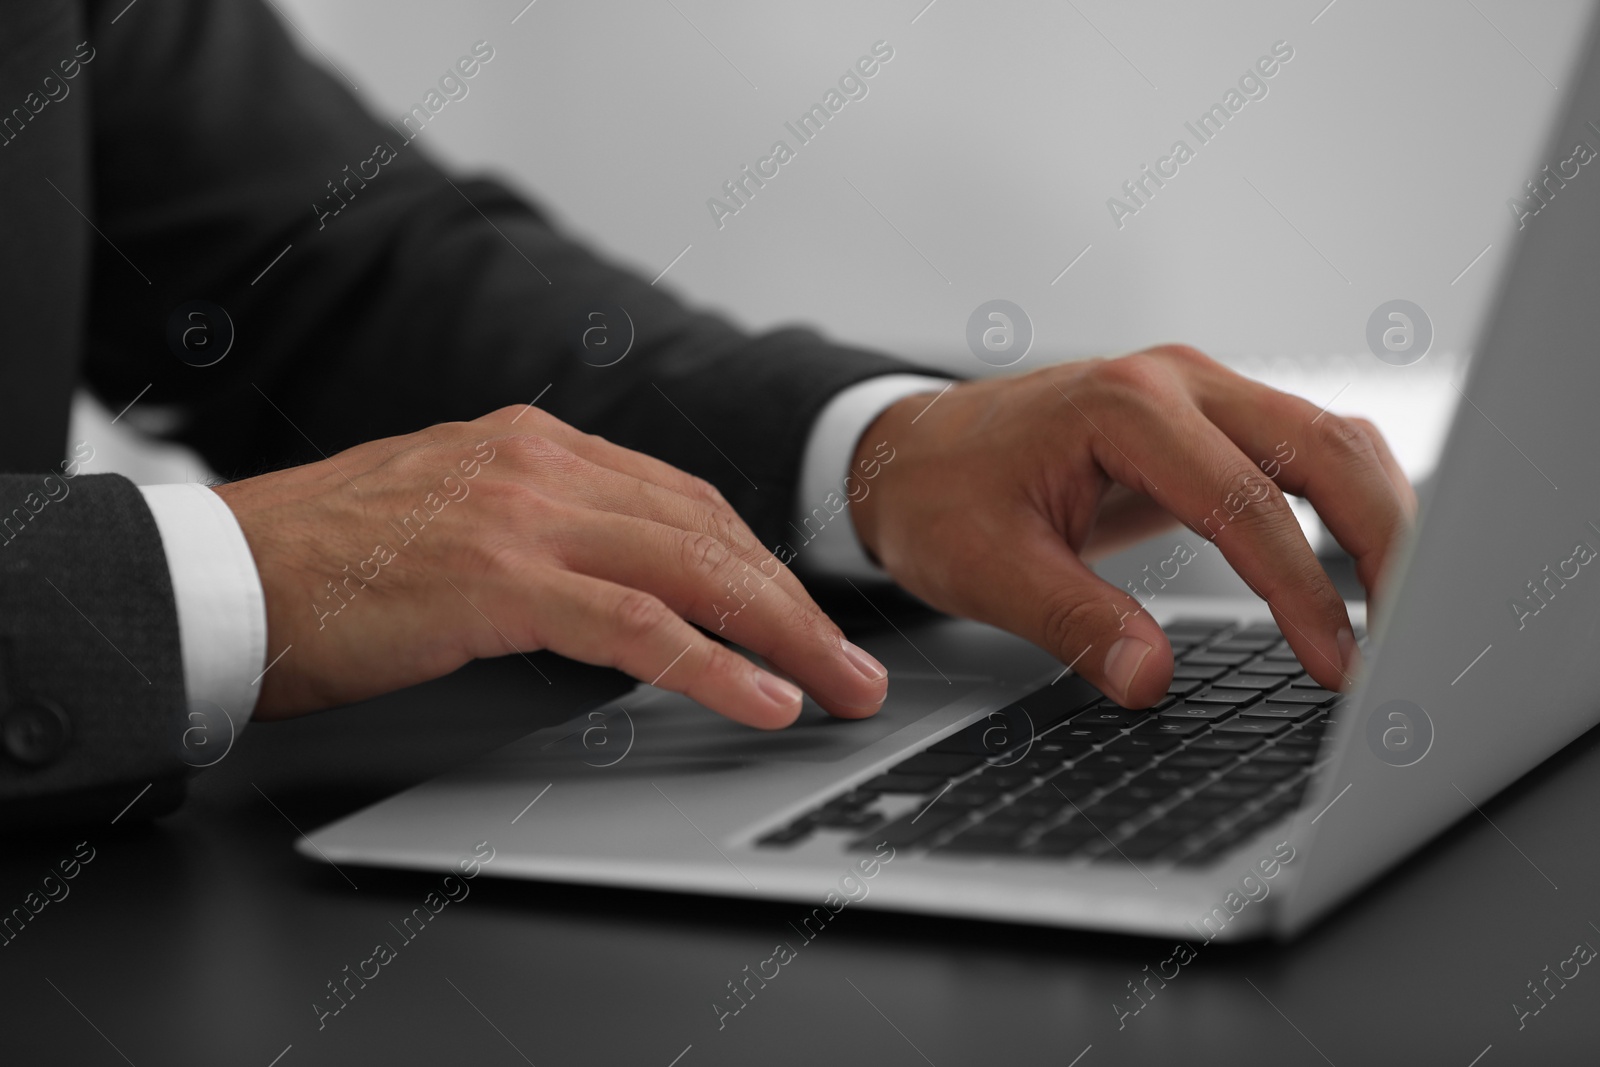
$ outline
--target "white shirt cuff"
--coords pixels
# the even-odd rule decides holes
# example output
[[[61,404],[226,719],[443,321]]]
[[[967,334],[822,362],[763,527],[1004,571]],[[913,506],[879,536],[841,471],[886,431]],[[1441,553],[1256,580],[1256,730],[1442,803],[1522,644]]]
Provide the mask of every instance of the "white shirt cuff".
[[[854,527],[847,502],[864,498],[872,489],[871,481],[886,463],[882,455],[859,472],[850,468],[863,434],[882,412],[904,397],[927,392],[937,393],[951,383],[946,379],[914,374],[891,374],[865,380],[841,391],[823,408],[812,428],[803,454],[796,519],[791,525],[792,564],[811,574],[885,581],[888,575],[867,556]],[[888,441],[885,455],[892,456],[893,443]]]
[[[201,723],[211,722],[217,706],[227,714],[235,735],[249,721],[260,689],[255,683],[264,665],[266,650],[266,613],[263,589],[253,555],[236,517],[221,497],[200,482],[140,487],[161,536],[176,602],[185,684],[191,715],[202,715]]]

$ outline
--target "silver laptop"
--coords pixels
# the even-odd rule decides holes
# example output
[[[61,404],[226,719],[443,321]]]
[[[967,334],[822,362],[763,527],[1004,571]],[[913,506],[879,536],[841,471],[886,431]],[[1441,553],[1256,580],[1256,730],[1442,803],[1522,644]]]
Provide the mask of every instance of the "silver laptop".
[[[811,705],[792,729],[768,735],[737,726],[679,696],[644,687],[323,828],[300,842],[305,856],[335,863],[453,871],[464,858],[499,876],[796,901],[818,925],[845,905],[1208,939],[1295,934],[1374,879],[1600,720],[1600,444],[1593,410],[1600,397],[1600,170],[1586,163],[1600,142],[1600,61],[1593,27],[1584,61],[1544,156],[1527,169],[1540,194],[1529,206],[1412,542],[1390,583],[1392,599],[1367,636],[1364,677],[1342,698],[1304,676],[1260,601],[1158,596],[1148,608],[1172,636],[1178,666],[1172,692],[1153,710],[1127,713],[1033,646],[981,624],[943,619],[903,625],[863,644],[891,669],[890,699],[874,719],[838,722]],[[1507,843],[1506,862],[1537,864]]]

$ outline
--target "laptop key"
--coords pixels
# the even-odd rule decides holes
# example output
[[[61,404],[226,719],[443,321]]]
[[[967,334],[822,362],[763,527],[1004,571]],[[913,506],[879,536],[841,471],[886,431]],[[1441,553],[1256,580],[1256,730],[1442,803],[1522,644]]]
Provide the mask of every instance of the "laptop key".
[[[1193,745],[1166,759],[1161,765],[1163,769],[1172,768],[1212,770],[1230,764],[1237,758],[1237,750],[1215,751],[1198,750]]]
[[[1036,731],[1040,732],[1071,717],[1076,712],[1098,701],[1098,696],[1085,696],[1080,692],[1075,692],[1064,686],[1058,689],[1046,686],[1017,702],[1017,706],[1025,710]]]
[[[1184,787],[1205,776],[1211,769],[1206,767],[1178,766],[1171,760],[1167,760],[1140,776],[1136,781],[1149,780],[1171,785],[1175,788]]]
[[[1215,652],[1208,650],[1203,652],[1192,653],[1185,657],[1185,662],[1189,664],[1212,666],[1237,667],[1252,658],[1253,652]]]
[[[1250,757],[1251,764],[1262,764],[1267,763],[1282,764],[1305,765],[1315,761],[1316,749],[1309,746],[1286,746],[1279,744],[1259,751]]]
[[[1237,800],[1254,797],[1267,789],[1268,783],[1256,780],[1233,780],[1230,776],[1207,786],[1196,794],[1196,801],[1217,800]]]
[[[1169,735],[1147,733],[1145,734],[1132,734],[1109,743],[1103,751],[1107,754],[1120,753],[1144,753],[1152,756],[1180,746],[1183,742],[1183,738]]]
[[[1213,728],[1212,736],[1235,736],[1244,735],[1270,737],[1287,732],[1293,727],[1290,723],[1264,719],[1242,717],[1231,721],[1219,724]]]
[[[970,781],[983,783],[1002,792],[1011,792],[1023,785],[1031,783],[1035,776],[1032,772],[1020,768],[999,766],[986,769]]]
[[[807,820],[818,827],[830,829],[853,829],[866,830],[885,822],[885,817],[873,811],[859,810],[836,809],[822,811]]]
[[[1214,686],[1186,698],[1186,703],[1214,704],[1235,707],[1241,707],[1258,701],[1261,697],[1261,692],[1254,690],[1218,687]]]
[[[1052,791],[1047,796],[1037,790],[1022,795],[1003,810],[1013,811],[1033,822],[1037,822],[1053,818],[1060,814],[1063,808],[1070,808],[1069,804],[1058,794]]]
[[[1181,787],[1167,787],[1158,783],[1141,781],[1149,775],[1147,773],[1120,788],[1111,796],[1139,803],[1143,809],[1147,809],[1163,801]]]
[[[1148,717],[1149,713],[1142,711],[1135,711],[1119,708],[1105,708],[1095,707],[1072,718],[1071,726],[1085,726],[1094,725],[1115,727],[1121,729],[1136,725]]]
[[[1203,733],[1208,729],[1208,723],[1204,721],[1185,720],[1180,718],[1163,717],[1158,719],[1153,719],[1141,724],[1133,729],[1128,736],[1135,737],[1155,735],[1182,738],[1194,737]]]
[[[1159,765],[1140,774],[1128,782],[1124,789],[1148,791],[1156,800],[1165,803],[1182,791],[1191,787],[1210,774],[1209,770],[1197,768],[1183,768],[1171,769]]]
[[[1142,813],[1150,807],[1149,803],[1130,797],[1124,797],[1122,789],[1088,807],[1082,808],[1082,817],[1103,832],[1109,832],[1125,820]]]
[[[1223,781],[1258,781],[1275,782],[1284,780],[1300,773],[1301,765],[1277,762],[1258,762],[1253,759],[1232,770],[1224,777]]]
[[[974,783],[954,787],[940,796],[938,801],[939,805],[969,809],[989,805],[1003,795],[1002,790]]]
[[[1045,754],[1030,754],[1013,765],[1017,770],[1025,772],[1036,777],[1048,776],[1056,774],[1067,766],[1068,761],[1059,755]]]
[[[1225,798],[1211,797],[1203,798],[1196,796],[1186,800],[1172,810],[1176,815],[1193,820],[1198,820],[1207,825],[1221,815],[1237,809],[1241,802],[1238,798]]]
[[[1273,694],[1273,701],[1317,705],[1323,705],[1331,702],[1339,698],[1341,694],[1320,688],[1311,689],[1290,687]]]
[[[884,827],[858,839],[847,846],[851,850],[872,850],[878,843],[886,842],[895,847],[910,847],[969,816],[965,809],[941,809],[939,804],[935,804],[932,809],[908,813]]]
[[[1269,698],[1267,702],[1255,705],[1242,711],[1244,718],[1259,718],[1293,722],[1303,722],[1320,714],[1320,709],[1313,706],[1291,703],[1282,703]]]
[[[1112,752],[1103,750],[1096,756],[1096,761],[1102,768],[1118,770],[1123,773],[1136,772],[1154,761],[1156,753],[1146,750]]]
[[[1067,780],[1067,774],[1055,778],[1041,787],[1050,793],[1041,795],[1046,797],[1053,796],[1058,800],[1062,808],[1070,808],[1072,803],[1080,803],[1090,796],[1102,790],[1108,783],[1104,780],[1093,780],[1085,779]]]
[[[1253,652],[1258,653],[1275,647],[1281,639],[1281,635],[1274,633],[1256,633],[1241,631],[1211,646],[1214,651],[1231,653],[1238,652]]]
[[[1216,681],[1219,687],[1228,688],[1250,689],[1260,692],[1269,692],[1280,687],[1284,681],[1281,676],[1266,674],[1253,674],[1246,672],[1233,672]]]
[[[1003,855],[1014,855],[1018,850],[1018,833],[1011,827],[992,825],[980,822],[962,830],[949,840],[931,849],[932,853],[973,853]]]
[[[1160,717],[1164,720],[1184,720],[1210,722],[1217,722],[1231,717],[1237,714],[1237,709],[1226,705],[1204,704],[1193,704],[1185,702],[1160,712]]]
[[[1267,675],[1287,679],[1303,676],[1303,671],[1297,661],[1287,662],[1271,660],[1263,657],[1246,664],[1241,668],[1241,672],[1258,675]]]
[[[1036,741],[1029,751],[1028,758],[1042,760],[1048,758],[1063,762],[1079,760],[1094,749],[1094,742],[1086,740],[1075,740],[1058,739],[1060,735],[1053,735]]]
[[[1113,739],[1120,735],[1121,731],[1119,727],[1090,724],[1075,721],[1055,728],[1047,736],[1049,741],[1099,743]]]
[[[1191,742],[1185,753],[1198,751],[1242,753],[1250,751],[1265,743],[1265,738],[1249,735],[1219,736],[1213,733]]]
[[[1227,666],[1210,666],[1182,661],[1175,666],[1173,674],[1174,679],[1211,681],[1227,673]]]

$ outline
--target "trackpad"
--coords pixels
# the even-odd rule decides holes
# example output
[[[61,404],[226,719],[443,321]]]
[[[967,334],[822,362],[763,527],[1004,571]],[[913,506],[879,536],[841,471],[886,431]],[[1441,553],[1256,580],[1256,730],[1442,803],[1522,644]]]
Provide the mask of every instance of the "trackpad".
[[[992,680],[969,674],[950,679],[897,675],[892,678],[890,698],[874,717],[852,720],[834,718],[807,698],[798,721],[783,731],[761,731],[728,720],[681,695],[643,688],[564,724],[562,734],[542,747],[547,755],[569,755],[594,767],[622,761],[707,762],[831,762],[843,759],[967,695]]]

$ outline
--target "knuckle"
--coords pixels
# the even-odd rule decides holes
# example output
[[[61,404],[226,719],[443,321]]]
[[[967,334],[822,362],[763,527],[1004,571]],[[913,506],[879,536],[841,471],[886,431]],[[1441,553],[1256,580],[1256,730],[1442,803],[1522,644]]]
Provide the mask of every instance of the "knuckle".
[[[1140,352],[1103,362],[1090,372],[1097,384],[1112,395],[1120,405],[1141,410],[1155,403],[1170,390],[1170,372],[1160,359],[1148,352]]]
[[[1272,480],[1257,472],[1242,474],[1237,480],[1238,487],[1229,496],[1235,499],[1242,499],[1243,505],[1235,515],[1235,520],[1248,529],[1278,529],[1292,526],[1298,530],[1298,525],[1286,496]]]
[[[683,565],[689,573],[708,576],[718,574],[726,567],[732,555],[726,545],[709,533],[688,531],[683,534],[680,545]]]
[[[504,449],[513,459],[511,467],[526,476],[570,474],[576,472],[584,465],[584,461],[561,443],[547,436],[529,433],[512,435],[492,443]]]
[[[1386,441],[1383,432],[1372,422],[1364,417],[1346,417],[1346,421],[1350,423],[1360,431],[1365,438],[1367,443],[1375,449],[1379,443]]]
[[[616,599],[612,607],[612,621],[615,629],[623,638],[639,638],[666,624],[674,615],[661,599],[639,590],[629,590]]]
[[[1046,645],[1060,655],[1068,649],[1093,638],[1116,614],[1107,604],[1095,597],[1069,591],[1046,598],[1041,629]]]
[[[1343,458],[1352,458],[1375,450],[1366,428],[1357,420],[1330,414],[1318,423],[1318,444]]]
[[[560,421],[543,409],[524,403],[515,403],[497,409],[485,417],[488,421],[503,422],[509,426],[513,424],[523,431],[537,432],[541,429],[561,425]],[[516,430],[507,431],[514,434]]]
[[[731,506],[722,494],[711,482],[696,476],[689,476],[687,486],[691,497],[702,501],[716,508],[731,510]]]
[[[1249,534],[1281,535],[1299,527],[1286,496],[1276,483],[1254,467],[1239,469],[1223,479],[1224,490],[1211,511],[1202,516],[1194,529],[1209,540],[1214,540],[1231,526]]]
[[[704,679],[736,679],[741,677],[752,668],[748,662],[722,645],[709,641],[697,672]]]
[[[1190,345],[1179,343],[1171,343],[1158,346],[1150,351],[1157,352],[1170,359],[1196,366],[1200,366],[1209,368],[1219,366],[1213,359],[1200,350]]]
[[[743,522],[737,515],[729,511],[712,510],[706,513],[702,523],[703,531],[734,550],[743,553],[748,551],[752,545],[752,539]]]

